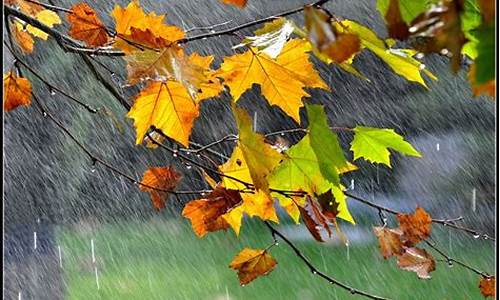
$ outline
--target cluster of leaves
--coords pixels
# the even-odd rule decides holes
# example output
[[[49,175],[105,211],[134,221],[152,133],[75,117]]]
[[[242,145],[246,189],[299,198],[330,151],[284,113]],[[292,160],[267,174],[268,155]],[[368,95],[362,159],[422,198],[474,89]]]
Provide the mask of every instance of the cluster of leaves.
[[[493,63],[495,59],[495,0],[445,0],[441,1],[385,0],[377,0],[377,8],[384,17],[387,25],[387,29],[390,37],[399,40],[412,40],[415,48],[423,53],[440,53],[451,57],[451,66],[455,73],[459,70],[463,54],[475,61],[469,70],[469,79],[475,96],[484,93],[495,97],[495,67]]]
[[[212,188],[211,192],[186,204],[182,213],[191,223],[194,231],[200,238],[210,232],[231,228],[238,236],[244,215],[278,223],[277,205],[281,206],[296,223],[302,221],[315,239],[321,242],[332,236],[335,229],[342,238],[337,219],[355,223],[347,207],[341,176],[358,168],[346,158],[335,131],[329,125],[323,105],[303,104],[303,99],[310,96],[304,88],[329,89],[309,59],[312,54],[327,64],[336,64],[345,71],[368,80],[352,63],[365,48],[380,57],[396,74],[427,87],[422,75],[436,79],[415,56],[417,50],[396,47],[395,40],[383,40],[368,28],[352,20],[339,20],[322,8],[310,6],[304,8],[305,27],[300,27],[287,18],[278,18],[266,24],[233,48],[245,50],[225,58],[217,70],[212,68],[213,56],[203,56],[195,52],[188,54],[183,46],[186,34],[181,28],[163,23],[165,16],[145,12],[136,0],[124,7],[116,5],[111,14],[115,22],[114,28],[108,28],[89,5],[82,3],[74,5],[68,13],[69,36],[84,43],[89,49],[114,48],[122,51],[127,64],[128,84],[141,87],[127,116],[133,120],[136,131],[136,144],[140,145],[146,140],[152,149],[166,137],[185,147],[190,147],[190,134],[204,100],[214,98],[227,89],[233,98],[232,111],[238,130],[237,144],[228,160],[217,167],[216,174],[204,174],[206,181]],[[433,257],[415,245],[429,236],[431,218],[420,208],[414,215],[399,215],[399,229],[375,228],[384,257],[397,256],[400,268],[417,272],[419,278],[427,278],[435,266]],[[308,124],[302,139],[291,146],[279,139],[273,142],[253,130],[251,118],[246,111],[236,105],[241,96],[255,84],[259,85],[262,95],[270,105],[276,106],[299,124]],[[350,149],[354,160],[361,159],[391,167],[390,149],[409,156],[420,157],[420,153],[392,129],[357,126],[348,130],[353,136]],[[182,177],[172,166],[148,168],[140,184],[141,191],[149,192],[155,209],[164,209],[168,195],[175,190]],[[229,266],[237,271],[242,285],[272,271],[276,264],[267,249],[252,249],[246,248],[235,257]],[[31,100],[31,83],[11,72],[4,76],[4,109],[8,111],[20,105],[29,105]],[[14,18],[11,25],[12,35],[25,53],[33,51],[33,36],[46,39],[48,35]],[[61,22],[57,14],[27,0],[9,0],[7,4],[16,6],[48,27]],[[391,37],[402,38],[401,29],[394,24],[398,1],[391,1],[385,14]],[[444,45],[454,53],[449,40],[442,41],[441,35],[449,36],[447,31],[435,37],[435,42],[427,42],[427,49]],[[483,75],[480,54],[476,59],[477,72]],[[305,105],[307,119],[302,121],[299,112]],[[243,7],[247,1],[223,1]],[[379,1],[379,8],[384,11],[383,1]]]

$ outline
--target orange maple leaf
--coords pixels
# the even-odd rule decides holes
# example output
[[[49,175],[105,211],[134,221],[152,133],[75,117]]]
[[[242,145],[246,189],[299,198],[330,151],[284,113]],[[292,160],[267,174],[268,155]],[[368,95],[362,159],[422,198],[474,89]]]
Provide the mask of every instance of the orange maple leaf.
[[[403,245],[401,238],[402,233],[401,230],[382,227],[373,227],[373,230],[379,241],[379,246],[383,257],[386,259],[392,256],[398,255],[402,254],[404,250]]]
[[[106,28],[93,9],[85,3],[75,4],[71,9],[71,13],[69,13],[67,17],[70,24],[71,25],[69,35],[76,39],[84,41],[87,45],[95,47],[101,46],[107,43],[108,39],[108,34]]]
[[[242,199],[238,190],[234,190],[228,189],[218,186],[209,194],[205,198],[191,201],[185,206],[182,212],[182,215],[190,220],[194,231],[199,237],[203,237],[208,232],[229,228],[228,223],[221,217],[241,203]]]
[[[34,48],[34,41],[32,37],[28,32],[23,29],[23,25],[21,23],[17,22],[13,22],[12,24],[11,22],[11,29],[12,35],[17,44],[21,49],[24,52],[28,54],[32,53]]]
[[[431,230],[432,219],[430,215],[421,207],[417,207],[413,215],[409,214],[398,214],[397,217],[400,224],[400,229],[402,230],[407,246],[412,246],[423,240],[424,240],[430,236]]]
[[[227,4],[231,4],[237,6],[241,8],[246,6],[247,2],[247,0],[220,0],[224,3]]]
[[[153,205],[158,210],[165,208],[165,202],[167,197],[169,193],[166,191],[170,191],[174,189],[180,181],[182,177],[175,169],[176,168],[170,166],[168,167],[152,167],[147,169],[144,174],[142,180],[140,184],[140,189],[150,194]]]
[[[255,249],[245,248],[232,260],[229,266],[231,268],[238,271],[238,277],[241,285],[245,285],[252,281],[260,276],[267,275],[274,269],[277,264],[276,260],[264,249]]]
[[[480,281],[479,286],[481,293],[484,297],[490,297],[495,298],[496,294],[496,280],[494,276],[492,277],[482,277]]]
[[[7,112],[12,110],[21,105],[31,105],[32,89],[31,84],[29,80],[22,77],[18,77],[14,72],[8,72],[6,75],[5,73],[3,78],[4,96],[4,111]]]

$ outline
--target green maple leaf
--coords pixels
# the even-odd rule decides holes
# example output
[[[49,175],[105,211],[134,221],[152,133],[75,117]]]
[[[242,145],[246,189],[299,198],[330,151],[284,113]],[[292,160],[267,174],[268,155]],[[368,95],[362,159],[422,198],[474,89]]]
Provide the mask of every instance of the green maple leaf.
[[[350,149],[354,154],[354,160],[362,157],[368,161],[375,163],[381,163],[391,167],[390,158],[390,153],[388,147],[405,155],[417,157],[421,157],[421,154],[416,150],[413,147],[410,143],[406,142],[402,136],[398,134],[392,129],[386,129],[358,126],[354,130],[355,134]]]
[[[339,175],[340,171],[349,167],[349,165],[340,146],[336,133],[332,132],[328,125],[326,115],[322,106],[320,105],[306,105],[307,113],[309,124],[308,128],[311,147],[317,158],[322,175],[333,184],[339,184]]]

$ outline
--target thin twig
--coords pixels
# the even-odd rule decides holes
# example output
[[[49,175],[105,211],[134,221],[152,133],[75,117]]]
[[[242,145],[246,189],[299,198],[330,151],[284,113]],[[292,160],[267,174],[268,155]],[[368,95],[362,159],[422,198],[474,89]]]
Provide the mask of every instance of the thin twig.
[[[299,257],[310,270],[313,274],[318,276],[326,280],[331,284],[336,285],[350,292],[351,294],[363,296],[370,299],[386,300],[387,298],[382,297],[374,295],[364,291],[354,288],[318,270],[310,261],[300,250],[300,249],[284,235],[273,227],[268,221],[264,221],[264,223],[270,231],[274,238],[277,236],[283,240],[295,253],[297,257]]]

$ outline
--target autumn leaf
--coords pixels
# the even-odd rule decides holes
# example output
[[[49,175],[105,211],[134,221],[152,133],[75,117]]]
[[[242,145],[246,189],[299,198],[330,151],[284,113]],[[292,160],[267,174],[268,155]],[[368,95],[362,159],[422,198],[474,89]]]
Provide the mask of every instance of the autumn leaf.
[[[330,58],[336,63],[341,63],[347,60],[360,50],[360,40],[357,34],[343,32],[339,32],[332,24],[331,16],[322,9],[311,6],[307,6],[304,8],[305,18],[305,26],[307,30],[307,38],[316,50]]]
[[[238,142],[238,146],[248,167],[249,172],[256,190],[261,190],[268,194],[269,194],[269,188],[268,177],[272,170],[280,163],[283,158],[282,154],[274,150],[269,144],[265,143],[263,135],[254,132],[252,128],[252,120],[245,110],[239,108],[233,107],[233,110],[237,125],[239,134]]]
[[[28,54],[32,53],[34,48],[34,41],[32,37],[27,31],[23,30],[23,25],[19,22],[15,22],[11,23],[11,29],[12,35],[17,44],[21,49],[24,52]]]
[[[52,28],[54,25],[62,23],[60,17],[53,11],[46,9],[39,11],[34,17],[40,22],[45,25]],[[40,38],[44,40],[47,40],[48,36],[48,34],[41,30],[33,26],[28,24],[26,27],[27,32],[36,37]]]
[[[415,245],[421,241],[424,240],[430,236],[431,230],[432,219],[430,215],[421,207],[417,207],[414,214],[398,214],[397,217],[400,224],[400,228],[404,236],[405,242],[411,246]]]
[[[184,208],[182,212],[182,215],[190,220],[194,231],[199,237],[203,237],[208,232],[228,228],[229,224],[227,222],[222,216],[228,213],[232,209],[242,203],[242,199],[238,190],[227,189],[219,186],[204,198],[190,201]]]
[[[490,297],[495,298],[496,294],[496,278],[494,277],[481,277],[480,281],[479,286],[481,293],[484,297]]]
[[[385,15],[385,19],[388,29],[389,37],[402,40],[406,39],[409,35],[408,26],[406,22],[402,18],[401,14],[398,0],[390,0],[389,6],[387,11]],[[414,1],[417,2],[419,1]]]
[[[381,252],[383,257],[386,259],[392,256],[400,255],[404,252],[403,245],[401,241],[402,232],[398,229],[393,229],[382,227],[373,227],[373,230],[378,239]]]
[[[431,278],[429,273],[435,270],[435,261],[431,254],[428,253],[425,249],[415,248],[409,248],[402,254],[397,257],[397,263],[398,267],[404,270],[415,272],[419,278],[423,279],[427,279]]]
[[[165,82],[151,82],[137,95],[133,106],[126,116],[134,120],[134,125],[137,132],[136,144],[141,144],[149,128],[152,126],[160,130],[167,136],[187,147],[189,144],[189,137],[195,120],[199,114],[199,107],[193,101],[182,84],[174,81],[169,81]]]
[[[4,100],[4,111],[7,112],[12,110],[19,106],[24,105],[31,105],[32,89],[31,84],[29,80],[25,78],[17,76],[14,72],[8,72],[6,75],[5,73],[3,78]]]
[[[249,46],[257,48],[261,52],[267,55],[271,58],[274,59],[281,53],[283,48],[291,35],[294,31],[295,27],[294,23],[290,20],[283,18],[278,18],[270,22],[265,23],[263,27],[255,31],[253,36],[246,36],[241,43],[233,47],[233,49]]]
[[[238,101],[243,93],[255,84],[259,84],[263,95],[271,105],[275,105],[279,107],[287,114],[293,118],[296,122],[300,123],[299,109],[303,106],[302,98],[310,95],[304,89],[305,87],[328,89],[327,85],[323,81],[309,60],[308,52],[311,50],[309,43],[298,39],[294,39],[287,42],[279,56],[273,59],[264,53],[260,53],[257,48],[252,47],[251,49],[241,54],[237,54],[229,57],[225,57],[220,69],[220,77],[224,79],[224,84],[230,88],[230,92],[235,101]]]
[[[224,3],[227,4],[231,4],[237,6],[241,8],[245,7],[247,3],[247,0],[220,0]]]
[[[391,167],[389,148],[408,156],[421,157],[421,155],[418,151],[414,149],[412,145],[404,140],[402,136],[398,134],[392,129],[386,129],[358,126],[354,128],[354,137],[351,143],[350,149],[354,155],[353,159],[355,160],[361,158],[361,157],[373,163],[381,163]]]
[[[90,6],[85,3],[80,3],[75,5],[71,8],[71,12],[67,16],[70,26],[70,36],[76,39],[84,41],[88,46],[97,47],[106,44],[108,40],[108,35],[106,27],[98,17],[95,11]]]
[[[260,276],[267,275],[274,269],[277,264],[275,260],[266,250],[262,249],[257,249],[245,248],[235,257],[234,257],[229,266],[231,268],[238,271],[238,277],[241,285],[246,285]]]
[[[210,97],[215,97],[221,92],[223,88],[220,82],[216,77],[214,70],[210,69],[210,65],[214,59],[213,56],[202,56],[196,53],[191,54],[188,58],[182,48],[174,44],[169,44],[165,39],[154,37],[150,30],[142,31],[132,28],[132,37],[142,36],[142,43],[152,45],[161,46],[161,50],[137,50],[124,57],[127,62],[128,80],[129,84],[136,84],[141,82],[150,80],[157,81],[164,81],[168,79],[177,81],[183,84],[192,99],[197,102]]]
[[[459,71],[461,60],[461,51],[463,46],[467,41],[461,26],[461,20],[460,16],[464,9],[462,0],[451,0],[438,3],[427,10],[420,15],[413,21],[409,30],[412,37],[416,37],[423,39],[414,45],[416,49],[424,53],[439,53],[446,54],[451,56],[451,65],[454,72]]]
[[[165,208],[165,202],[168,195],[167,191],[175,189],[175,188],[180,181],[182,177],[174,168],[175,167],[151,167],[146,170],[140,183],[140,188],[141,190],[150,194],[153,205],[158,210]]]
[[[412,57],[416,54],[416,51],[408,49],[400,49],[390,48],[385,41],[381,39],[370,29],[351,20],[343,20],[337,27],[338,30],[344,30],[348,32],[356,33],[360,38],[362,47],[368,49],[389,65],[394,72],[408,80],[416,82],[426,87],[428,87],[421,75],[421,71],[434,80],[437,79],[432,73],[425,69],[425,65]]]
[[[132,35],[132,28],[143,31],[150,30],[153,36],[163,39],[170,42],[174,42],[185,37],[185,33],[181,29],[175,26],[164,24],[165,15],[157,15],[153,12],[146,14],[139,5],[139,1],[133,0],[124,9],[117,4],[110,15],[115,18],[115,29],[119,39],[115,42],[115,46],[121,49],[126,53],[129,53],[134,50],[143,50],[141,46],[141,41],[136,41]]]
[[[322,214],[321,209],[315,201],[307,194],[306,201],[304,207],[299,207],[300,212],[303,220],[306,227],[314,238],[319,242],[324,242],[319,229],[324,228],[330,238],[332,234],[328,221],[324,215]]]

